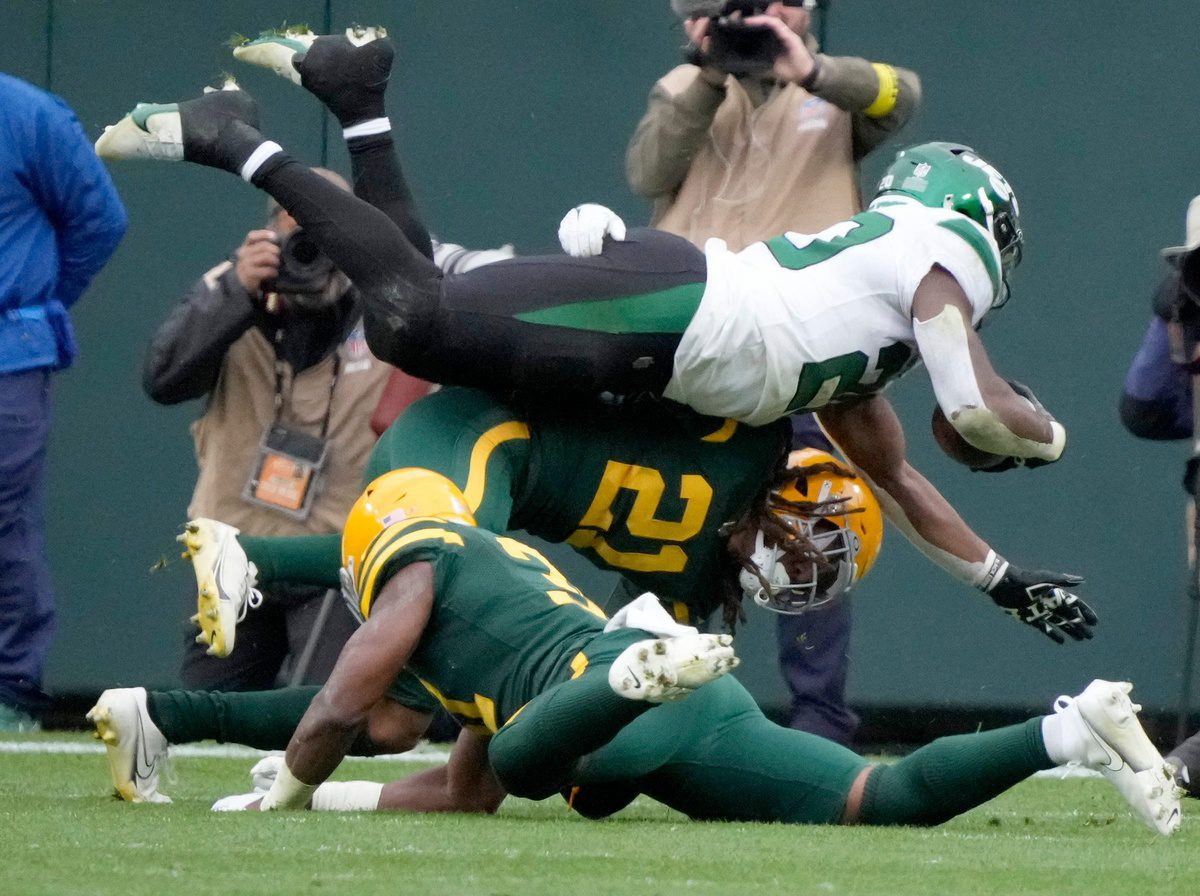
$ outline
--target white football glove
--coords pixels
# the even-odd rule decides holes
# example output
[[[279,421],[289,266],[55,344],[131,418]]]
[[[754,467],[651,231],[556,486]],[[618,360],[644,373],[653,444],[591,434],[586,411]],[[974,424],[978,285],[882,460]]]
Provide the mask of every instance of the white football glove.
[[[564,252],[573,257],[589,257],[601,254],[605,235],[617,240],[624,240],[626,235],[626,227],[622,219],[608,208],[597,204],[586,203],[575,207],[568,212],[561,221],[558,233],[560,244]]]
[[[251,768],[250,772],[254,793],[263,794],[270,790],[279,772],[285,764],[285,754],[281,752],[273,752],[262,759]]]
[[[224,797],[216,801],[210,809],[214,812],[222,812],[245,811],[253,803],[262,799],[264,795],[260,792],[245,794],[238,794]]]

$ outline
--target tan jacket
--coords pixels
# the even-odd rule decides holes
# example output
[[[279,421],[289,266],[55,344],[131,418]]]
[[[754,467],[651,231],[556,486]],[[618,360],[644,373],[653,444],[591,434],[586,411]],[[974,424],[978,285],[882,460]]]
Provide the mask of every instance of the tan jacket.
[[[882,91],[877,69],[863,58],[819,56],[819,73],[811,93],[796,85],[728,77],[723,88],[714,88],[701,78],[697,66],[681,65],[662,78],[651,92],[648,109],[629,144],[626,173],[634,190],[656,202],[652,225],[680,235],[701,246],[708,237],[722,237],[735,252],[750,243],[789,231],[816,232],[862,209],[856,162],[909,119],[919,103],[920,85],[915,73],[895,68],[895,100],[887,112],[874,118],[866,113]]]
[[[284,409],[280,422],[318,436],[326,413],[330,411],[327,460],[308,520],[300,521],[276,511],[247,502],[240,496],[255,466],[262,437],[275,418],[275,352],[269,340],[256,328],[250,328],[230,347],[205,413],[192,426],[200,474],[188,511],[189,517],[203,516],[218,519],[255,535],[319,534],[340,531],[350,508],[361,492],[361,474],[376,438],[368,423],[392,367],[371,356],[359,323],[336,350],[340,367],[331,402],[330,386],[334,364],[333,354],[294,377],[283,376]]]

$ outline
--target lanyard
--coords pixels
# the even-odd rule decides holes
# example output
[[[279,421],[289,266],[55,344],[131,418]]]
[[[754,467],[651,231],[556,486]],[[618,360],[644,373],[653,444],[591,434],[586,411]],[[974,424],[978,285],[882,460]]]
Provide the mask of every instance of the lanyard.
[[[328,402],[321,428],[320,435],[321,440],[326,438],[332,414],[334,392],[340,373],[341,360],[339,347],[334,350],[332,372],[328,393]],[[274,423],[278,424],[282,416],[285,404],[283,394],[283,384],[286,364],[277,358],[275,362],[275,389],[274,404],[275,416]],[[289,398],[297,375],[293,371],[289,386]],[[277,331],[276,336],[276,347],[282,331]]]

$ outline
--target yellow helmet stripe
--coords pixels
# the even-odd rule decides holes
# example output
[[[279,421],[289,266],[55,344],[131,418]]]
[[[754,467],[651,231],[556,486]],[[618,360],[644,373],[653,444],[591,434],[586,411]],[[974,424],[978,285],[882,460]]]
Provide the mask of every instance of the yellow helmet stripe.
[[[492,452],[503,443],[515,439],[530,439],[530,431],[528,425],[520,421],[509,421],[489,429],[477,439],[472,449],[469,467],[468,480],[463,492],[470,510],[474,513],[478,510],[486,492],[486,471]]]
[[[364,619],[368,617],[378,575],[388,560],[399,551],[415,543],[423,541],[436,541],[463,546],[463,539],[458,533],[442,528],[422,528],[415,531],[409,532],[385,543],[380,538],[373,542],[372,549],[364,558],[357,577],[356,585],[360,598],[360,610]],[[398,523],[388,528],[385,532],[395,532],[414,521],[409,520]]]

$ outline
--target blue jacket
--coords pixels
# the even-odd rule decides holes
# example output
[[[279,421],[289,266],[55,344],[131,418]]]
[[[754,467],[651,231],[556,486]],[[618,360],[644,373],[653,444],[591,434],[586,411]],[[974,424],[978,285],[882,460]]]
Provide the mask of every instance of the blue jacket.
[[[110,177],[70,108],[60,99],[18,79],[0,73],[0,374],[42,367],[68,367],[77,352],[67,309],[78,300],[95,274],[109,259],[125,232],[128,219]]]

